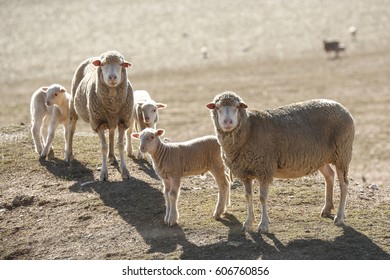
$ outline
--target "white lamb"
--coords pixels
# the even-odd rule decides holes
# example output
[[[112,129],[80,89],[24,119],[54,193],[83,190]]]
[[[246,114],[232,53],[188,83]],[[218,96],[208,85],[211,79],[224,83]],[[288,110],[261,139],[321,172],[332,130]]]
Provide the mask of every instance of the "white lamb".
[[[40,87],[32,96],[30,106],[31,120],[32,126],[31,130],[36,152],[43,158],[47,157],[52,158],[54,155],[52,145],[57,127],[62,123],[64,127],[64,134],[65,144],[66,146],[69,123],[69,108],[70,94],[66,92],[65,88],[58,84],[54,84],[48,87]]]
[[[164,188],[164,196],[166,203],[166,214],[164,220],[169,226],[175,225],[178,221],[179,213],[178,214],[177,204],[180,188],[180,181],[182,177],[186,176],[203,174],[209,171],[216,180],[219,190],[218,201],[213,215],[216,220],[226,211],[226,206],[230,204],[230,189],[224,171],[224,165],[221,156],[221,149],[215,136],[207,136],[191,140],[186,142],[170,143],[163,142],[160,138],[164,133],[163,129],[154,130],[153,128],[147,128],[140,133],[133,133],[132,137],[140,140],[140,148],[141,152],[150,154],[153,162],[153,166],[157,174],[163,182]]]
[[[252,197],[252,181],[257,178],[260,183],[260,200],[262,207],[261,221],[258,228],[262,232],[269,232],[269,219],[267,211],[267,204],[268,188],[274,177],[279,178],[296,178],[308,175],[319,170],[323,175],[326,181],[325,204],[320,215],[324,217],[329,217],[333,208],[333,185],[335,173],[329,164],[335,165],[340,187],[340,204],[333,222],[337,225],[343,225],[348,183],[348,169],[351,159],[355,127],[352,116],[345,107],[335,101],[320,99],[296,103],[265,111],[249,110],[243,100],[233,92],[225,92],[216,96],[212,102],[206,105],[211,111],[211,116],[219,142],[223,151],[224,161],[234,175],[243,181],[245,188],[248,207],[248,217],[243,227],[248,231],[252,230],[254,215]]]
[[[156,129],[156,126],[159,119],[158,110],[160,109],[164,109],[168,106],[165,104],[156,102],[150,97],[149,93],[145,90],[134,90],[134,107],[133,114],[134,124],[133,122],[135,132],[139,132],[146,128],[152,128]],[[132,146],[131,133],[133,132],[131,128],[128,128],[126,134],[126,150],[129,157],[132,155]],[[139,158],[143,155],[139,151],[137,157]]]

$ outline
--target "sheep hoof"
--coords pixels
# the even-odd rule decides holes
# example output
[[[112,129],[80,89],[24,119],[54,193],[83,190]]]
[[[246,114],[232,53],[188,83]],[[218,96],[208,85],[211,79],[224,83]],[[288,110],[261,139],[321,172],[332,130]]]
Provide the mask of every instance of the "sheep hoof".
[[[225,212],[225,209],[221,209],[223,210],[215,210],[213,214],[214,219],[217,220],[221,219],[222,214],[226,213]]]
[[[103,170],[102,168],[100,175],[100,181],[108,181],[108,172],[107,170]]]
[[[173,226],[177,225],[177,221],[170,221],[172,222],[168,222],[168,226],[172,227]]]
[[[253,230],[253,226],[250,222],[250,224],[246,222],[243,224],[243,228],[242,229],[246,232],[252,232]]]
[[[48,154],[47,153],[47,158],[50,159],[54,159],[55,155],[54,157],[54,150],[52,149],[51,148]]]
[[[331,210],[330,210],[323,208],[321,212],[321,217],[328,218],[332,217],[331,216]]]
[[[109,160],[110,165],[115,166],[119,165],[118,164],[118,162],[115,156],[111,156],[110,155]]]
[[[269,233],[269,226],[263,225],[259,225],[258,230],[259,232],[265,234],[265,233]]]
[[[123,180],[130,179],[130,175],[129,171],[125,168],[123,170],[122,168],[121,175],[122,173],[122,178]]]
[[[69,162],[73,161],[74,157],[73,155],[68,155],[70,156],[66,155],[65,160],[67,163],[71,163]]]
[[[172,221],[174,220],[170,221],[169,222],[169,218],[167,222],[166,222],[168,226],[172,227],[176,225],[177,225],[177,221]]]
[[[343,217],[339,217],[336,215],[334,219],[334,225],[339,226],[343,226],[344,224],[344,219]]]

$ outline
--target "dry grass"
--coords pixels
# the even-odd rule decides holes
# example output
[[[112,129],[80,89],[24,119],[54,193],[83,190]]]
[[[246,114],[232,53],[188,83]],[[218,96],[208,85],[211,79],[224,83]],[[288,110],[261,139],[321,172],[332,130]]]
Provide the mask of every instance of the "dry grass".
[[[2,3],[0,37],[0,92],[2,99],[0,106],[0,241],[0,257],[8,259],[309,259],[389,259],[390,179],[388,168],[390,161],[390,120],[387,115],[390,105],[389,87],[390,39],[387,28],[390,18],[385,1],[355,1],[353,5],[346,1],[265,1],[258,5],[256,1],[213,3],[206,1],[165,2],[149,0],[125,3],[113,0],[108,10],[103,1],[68,1],[66,5],[51,1],[8,1]],[[180,226],[169,228],[163,225],[164,203],[160,184],[149,163],[128,160],[127,165],[133,178],[123,183],[116,168],[109,168],[110,182],[97,182],[100,163],[98,139],[85,124],[80,123],[75,143],[76,161],[69,167],[63,160],[63,143],[60,132],[55,139],[56,160],[40,161],[34,152],[29,129],[29,99],[37,87],[59,82],[69,89],[73,73],[80,61],[89,56],[100,54],[108,49],[118,49],[135,65],[128,74],[135,89],[147,89],[155,99],[168,104],[168,108],[160,113],[160,127],[166,129],[166,136],[177,141],[214,133],[208,110],[203,106],[221,91],[232,90],[241,95],[250,107],[267,108],[311,98],[330,98],[341,102],[351,110],[356,122],[356,139],[350,172],[351,182],[347,205],[346,227],[333,227],[332,220],[318,217],[323,203],[324,184],[320,175],[296,180],[275,180],[269,198],[271,234],[243,233],[240,226],[246,217],[245,199],[242,187],[232,190],[232,205],[223,220],[215,221],[211,217],[216,201],[217,189],[210,176],[205,181],[196,176],[183,179],[181,196],[179,200]],[[348,43],[347,55],[339,60],[327,60],[321,49],[321,37],[336,37]],[[358,41],[352,45],[346,31],[352,23],[358,27]],[[203,60],[199,51],[203,45],[209,48],[209,59]],[[380,190],[372,190],[368,186],[374,182]],[[256,194],[256,214],[261,212]],[[336,187],[334,200],[337,204],[339,192]]]

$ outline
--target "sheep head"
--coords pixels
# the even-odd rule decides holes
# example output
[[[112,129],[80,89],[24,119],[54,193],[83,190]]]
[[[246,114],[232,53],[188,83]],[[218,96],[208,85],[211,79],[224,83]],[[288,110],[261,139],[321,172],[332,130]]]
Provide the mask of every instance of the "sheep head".
[[[162,141],[158,138],[163,135],[165,132],[165,130],[161,129],[156,130],[152,128],[145,128],[144,130],[139,133],[132,133],[132,138],[140,140],[140,143],[139,148],[142,153],[148,153],[152,154],[156,151],[158,143]]]
[[[148,102],[138,103],[139,107],[140,106],[143,118],[143,120],[147,127],[152,127],[155,123],[158,117],[158,109],[163,109],[167,107],[167,105],[162,103],[157,103],[153,101],[146,101]]]
[[[64,87],[58,84],[54,84],[46,88],[43,88],[42,91],[46,93],[45,102],[46,105],[49,106],[56,104],[58,104],[57,105],[61,103],[65,95],[64,95],[66,91]]]
[[[232,92],[225,92],[220,94],[215,97],[213,102],[207,104],[206,107],[211,110],[212,117],[216,126],[224,132],[229,132],[234,130],[239,124],[240,116],[240,112],[248,107],[242,100],[239,96]]]
[[[130,62],[125,61],[123,56],[119,53],[115,51],[110,51],[101,55],[101,57],[92,61],[92,64],[98,67],[98,74],[101,74],[104,82],[107,86],[112,87],[117,87],[121,83],[123,78],[127,76],[125,69],[131,66]]]

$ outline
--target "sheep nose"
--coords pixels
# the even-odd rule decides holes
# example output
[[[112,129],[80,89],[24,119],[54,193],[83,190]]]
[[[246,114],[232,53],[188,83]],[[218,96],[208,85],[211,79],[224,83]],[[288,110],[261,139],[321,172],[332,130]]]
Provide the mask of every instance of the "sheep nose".
[[[233,124],[233,120],[231,119],[225,119],[224,122],[224,124],[230,125]]]
[[[50,106],[51,104],[48,100],[46,103],[47,106]]]
[[[114,74],[110,75],[109,74],[109,79],[112,80],[116,80],[117,78],[118,77]]]

